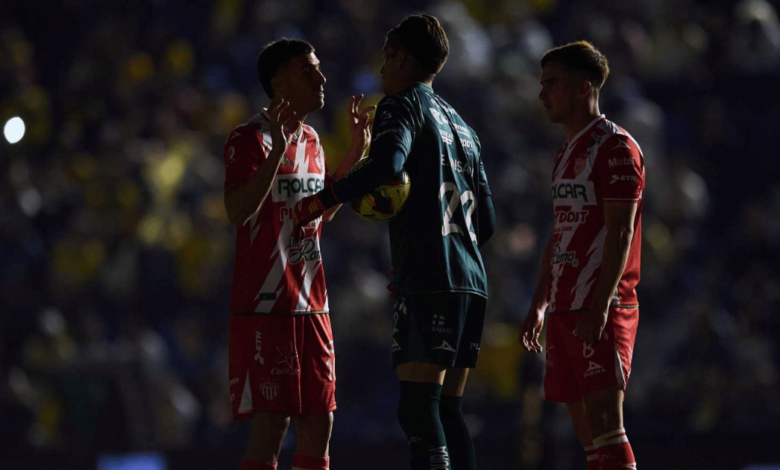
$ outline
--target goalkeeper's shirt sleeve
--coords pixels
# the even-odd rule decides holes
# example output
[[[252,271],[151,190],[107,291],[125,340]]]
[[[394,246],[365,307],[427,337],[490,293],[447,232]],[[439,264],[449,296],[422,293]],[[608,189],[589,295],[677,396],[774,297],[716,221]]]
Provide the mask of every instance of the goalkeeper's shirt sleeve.
[[[330,188],[325,188],[321,193],[321,199],[326,207],[352,200],[365,195],[402,170],[411,149],[421,119],[415,117],[408,104],[402,98],[392,97],[385,97],[379,104],[376,113],[375,121],[372,132],[372,139],[371,146],[366,163],[332,184]]]

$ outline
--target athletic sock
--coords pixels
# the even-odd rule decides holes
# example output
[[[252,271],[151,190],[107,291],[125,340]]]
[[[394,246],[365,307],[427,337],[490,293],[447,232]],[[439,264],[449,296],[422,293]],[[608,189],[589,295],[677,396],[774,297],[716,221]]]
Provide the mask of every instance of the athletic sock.
[[[599,470],[634,470],[637,468],[634,455],[624,428],[620,428],[604,434],[594,439],[594,445],[598,448],[599,462]]]
[[[292,470],[329,470],[329,457],[322,458],[309,456],[300,454],[295,454],[293,458],[293,466]]]
[[[245,457],[242,461],[241,470],[277,470],[277,462],[267,463],[248,459]]]
[[[442,395],[439,408],[441,420],[449,453],[451,470],[476,470],[476,459],[473,441],[462,412],[462,397]]]
[[[400,398],[398,410],[398,420],[407,437],[412,456],[411,465],[413,470],[450,470],[448,452],[439,412],[439,406],[442,386],[434,384],[400,381]]]
[[[600,470],[599,463],[599,456],[597,447],[594,445],[584,446],[585,453],[587,458],[588,470]]]

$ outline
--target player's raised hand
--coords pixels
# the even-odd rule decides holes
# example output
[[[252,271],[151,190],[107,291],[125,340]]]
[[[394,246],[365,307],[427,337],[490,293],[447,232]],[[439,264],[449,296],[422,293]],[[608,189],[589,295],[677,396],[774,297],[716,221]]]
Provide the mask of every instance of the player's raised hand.
[[[542,347],[539,341],[539,337],[542,331],[544,323],[544,312],[538,309],[532,307],[520,325],[519,334],[519,340],[522,346],[529,352],[540,353],[542,352]]]
[[[349,105],[348,116],[349,127],[353,149],[359,152],[361,157],[370,144],[371,140],[371,126],[374,122],[369,113],[374,110],[377,106],[370,106],[359,109],[360,104],[364,96],[363,94],[351,96]]]
[[[290,102],[283,99],[277,98],[272,101],[268,111],[271,135],[272,139],[272,151],[276,151],[283,155],[289,146],[291,134],[284,126],[291,119],[295,117],[296,112],[288,109]]]
[[[608,314],[608,308],[599,308],[591,305],[591,308],[582,313],[575,329],[575,335],[585,343],[594,344],[600,340],[607,322]]]

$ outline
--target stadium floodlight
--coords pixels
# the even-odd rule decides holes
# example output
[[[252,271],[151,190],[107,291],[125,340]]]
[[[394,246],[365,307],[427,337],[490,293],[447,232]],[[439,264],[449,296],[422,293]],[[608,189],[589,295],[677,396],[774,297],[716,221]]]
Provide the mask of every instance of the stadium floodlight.
[[[19,117],[17,116],[12,118],[7,121],[4,127],[4,135],[6,139],[10,144],[14,144],[20,141],[24,137],[25,131],[25,122]]]

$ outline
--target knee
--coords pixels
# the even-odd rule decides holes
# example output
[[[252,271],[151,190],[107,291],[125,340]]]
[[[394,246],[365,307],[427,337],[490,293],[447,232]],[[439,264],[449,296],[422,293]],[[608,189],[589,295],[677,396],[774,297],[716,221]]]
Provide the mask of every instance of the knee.
[[[268,413],[256,413],[253,418],[253,427],[255,431],[261,431],[256,434],[267,435],[272,437],[281,439],[286,434],[290,421],[290,417],[282,414]]]
[[[299,437],[311,442],[327,443],[330,438],[334,421],[334,416],[332,412],[324,414],[307,416],[298,418],[296,422],[298,429]]]

